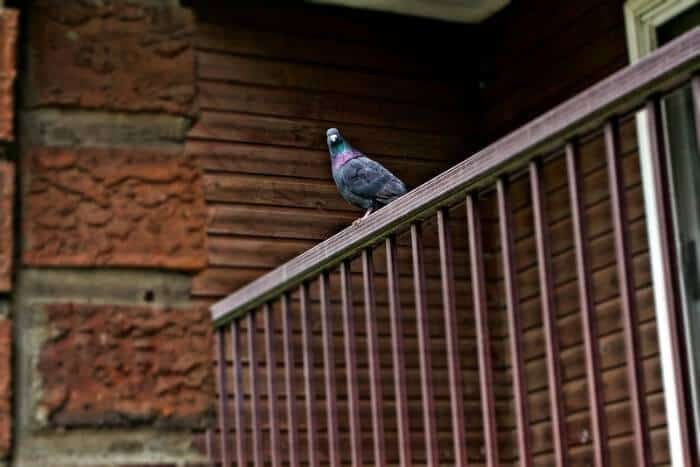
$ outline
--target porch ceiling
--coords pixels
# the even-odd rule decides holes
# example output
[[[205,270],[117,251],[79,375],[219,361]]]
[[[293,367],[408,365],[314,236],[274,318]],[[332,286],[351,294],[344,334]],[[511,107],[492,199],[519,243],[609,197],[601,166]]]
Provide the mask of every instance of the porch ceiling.
[[[483,21],[510,3],[510,0],[308,0],[313,3],[339,5],[354,8],[375,10],[405,15],[424,17],[453,22],[476,23]]]

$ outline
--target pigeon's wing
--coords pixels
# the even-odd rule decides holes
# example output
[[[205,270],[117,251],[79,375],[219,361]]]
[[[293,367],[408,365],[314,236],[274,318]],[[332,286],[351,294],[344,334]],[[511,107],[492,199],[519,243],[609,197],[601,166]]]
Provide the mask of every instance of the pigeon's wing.
[[[390,172],[378,163],[366,157],[357,157],[344,164],[342,168],[341,178],[344,186],[355,195],[367,199],[375,200],[383,204],[387,204],[406,192],[404,184]]]
[[[379,191],[376,196],[376,199],[383,204],[387,204],[406,193],[406,188],[403,182],[391,173],[387,171],[389,175],[387,182]]]

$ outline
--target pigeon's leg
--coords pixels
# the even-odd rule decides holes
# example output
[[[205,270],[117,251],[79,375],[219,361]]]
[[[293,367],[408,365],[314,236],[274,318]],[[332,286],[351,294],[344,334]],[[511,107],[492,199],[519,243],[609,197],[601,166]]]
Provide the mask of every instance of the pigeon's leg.
[[[353,225],[357,225],[358,224],[365,219],[372,213],[374,209],[371,206],[366,212],[363,217],[356,219],[353,223]]]

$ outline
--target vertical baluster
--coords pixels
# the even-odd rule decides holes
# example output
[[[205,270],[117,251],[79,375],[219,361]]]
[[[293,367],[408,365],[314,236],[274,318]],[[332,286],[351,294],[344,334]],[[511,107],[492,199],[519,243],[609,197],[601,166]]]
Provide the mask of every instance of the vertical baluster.
[[[497,188],[500,236],[504,276],[504,284],[510,341],[510,350],[513,379],[513,388],[520,467],[532,467],[534,463],[530,435],[530,421],[527,398],[527,386],[525,378],[525,368],[522,347],[522,326],[520,320],[519,298],[516,283],[514,260],[514,253],[510,199],[506,180],[502,178],[498,180]]]
[[[270,454],[272,467],[281,467],[281,448],[279,440],[279,430],[277,406],[276,373],[276,364],[274,340],[273,311],[271,305],[268,303],[263,306],[264,319],[265,347],[267,375],[268,411],[268,415],[270,435]]]
[[[218,391],[219,413],[220,445],[220,450],[222,465],[226,467],[230,466],[231,462],[231,458],[228,439],[229,435],[228,414],[228,392],[226,382],[226,370],[225,339],[224,328],[219,328],[216,332],[217,375]]]
[[[247,316],[248,320],[248,351],[249,367],[250,389],[251,411],[252,443],[253,441],[253,458],[255,467],[263,467],[264,460],[263,455],[260,408],[259,401],[259,393],[257,377],[257,365],[258,367],[256,348],[256,328],[255,311],[250,311]]]
[[[437,213],[443,308],[443,317],[445,329],[451,413],[453,447],[455,458],[455,465],[464,466],[468,464],[466,448],[464,420],[464,412],[462,388],[462,374],[459,356],[458,327],[455,303],[455,299],[453,263],[453,256],[449,226],[448,213],[446,208],[441,208]]]
[[[560,370],[560,357],[557,318],[555,312],[551,271],[549,244],[549,239],[547,234],[548,224],[544,208],[543,191],[541,184],[541,164],[537,161],[532,161],[530,165],[530,175],[538,266],[542,315],[545,337],[548,382],[555,462],[558,467],[568,466],[567,454],[566,431]]]
[[[646,108],[648,123],[651,163],[654,180],[656,213],[662,230],[659,240],[659,245],[662,261],[661,266],[664,283],[658,285],[665,288],[665,295],[668,299],[665,305],[671,348],[670,354],[675,391],[675,407],[666,409],[668,414],[677,413],[676,433],[671,433],[672,439],[671,450],[676,450],[676,455],[683,460],[683,465],[694,465],[688,421],[688,399],[684,377],[684,356],[680,331],[681,322],[679,298],[677,294],[675,278],[676,269],[673,239],[673,223],[670,204],[667,167],[667,156],[665,149],[663,122],[659,101],[655,99],[648,102]],[[698,99],[697,86],[695,79],[693,83],[694,98]],[[657,287],[656,280],[653,286]],[[662,351],[662,361],[664,356]]]
[[[372,422],[374,457],[374,464],[381,466],[386,465],[384,432],[383,411],[383,398],[379,346],[376,321],[376,312],[374,286],[374,269],[371,249],[365,248],[362,252],[362,262],[364,293],[365,317],[367,340],[369,374],[370,380],[370,393],[372,409]]]
[[[241,362],[242,358],[240,343],[240,321],[236,320],[231,323],[232,347],[233,375],[233,384],[235,395],[234,405],[235,417],[236,446],[237,462],[239,466],[247,466],[247,450],[244,444],[245,440],[245,430],[243,421],[244,403],[243,374]]]
[[[207,429],[205,433],[205,441],[206,457],[212,465],[214,462],[214,435],[212,429]]]
[[[309,467],[319,467],[318,450],[318,437],[315,407],[316,400],[314,386],[314,372],[312,336],[312,323],[311,310],[309,300],[309,287],[307,283],[303,283],[299,289],[300,298],[301,320],[303,347],[304,385],[308,456]]]
[[[693,98],[694,112],[695,121],[696,129],[696,140],[700,145],[700,74],[693,77],[691,84],[691,89]]]
[[[408,467],[412,465],[410,434],[408,419],[408,406],[407,401],[403,338],[403,331],[399,290],[399,279],[396,255],[396,240],[394,236],[390,236],[385,241],[387,272],[389,309],[391,326],[392,358],[398,437],[399,454],[401,467]]]
[[[601,380],[600,359],[597,337],[597,326],[592,291],[590,263],[586,246],[587,233],[576,149],[572,142],[565,146],[570,201],[578,283],[578,288],[587,380],[594,458],[596,466],[603,467],[609,464],[607,445],[607,433],[603,395],[603,388]]]
[[[637,466],[646,467],[651,466],[651,456],[648,435],[649,429],[642,370],[641,349],[638,334],[639,321],[632,281],[632,266],[626,231],[626,206],[624,202],[624,188],[619,157],[618,129],[616,123],[612,121],[605,125],[606,154],[614,235],[620,304],[624,332],[629,392]]]
[[[340,264],[344,344],[348,399],[350,439],[351,443],[352,465],[358,467],[362,465],[362,453],[360,423],[357,367],[356,362],[356,343],[352,297],[350,264],[347,260]]]
[[[700,145],[700,74],[696,74],[691,81],[691,89],[694,112],[694,116],[696,135],[695,133],[697,145]],[[700,447],[695,447],[695,458],[696,463],[700,462]],[[700,434],[695,434],[695,441],[700,444]],[[700,427],[696,427],[696,431],[700,431]],[[692,359],[686,359],[686,361],[693,360]]]
[[[335,372],[335,361],[333,347],[332,319],[329,293],[330,291],[328,272],[322,272],[319,278],[319,283],[321,306],[324,364],[324,376],[326,392],[327,416],[327,423],[329,447],[329,459],[331,467],[340,467],[340,454],[338,429],[336,381]]]
[[[415,223],[411,225],[411,238],[414,282],[415,302],[418,338],[423,419],[426,456],[426,464],[431,467],[438,467],[437,437],[435,419],[435,411],[432,384],[432,373],[429,320],[427,305],[427,298],[423,255],[422,232],[420,224]]]
[[[476,194],[469,194],[466,199],[469,243],[469,247],[471,262],[471,280],[472,284],[477,340],[482,411],[484,423],[484,435],[487,465],[491,467],[497,467],[499,463],[499,458],[494,395],[493,390],[493,371],[486,291],[486,281],[484,265],[481,227],[478,206],[478,199]]]
[[[298,435],[298,426],[294,378],[295,371],[294,364],[291,319],[290,298],[288,293],[284,293],[281,298],[283,335],[285,387],[288,434],[288,455],[290,467],[299,467],[300,462],[299,455],[301,448]]]

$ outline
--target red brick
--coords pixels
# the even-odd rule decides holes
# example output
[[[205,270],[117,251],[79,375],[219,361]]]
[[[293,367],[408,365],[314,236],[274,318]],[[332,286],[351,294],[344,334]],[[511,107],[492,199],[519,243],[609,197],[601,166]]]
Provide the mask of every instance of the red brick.
[[[41,0],[36,2],[30,13],[29,39],[30,43],[29,79],[31,84],[28,97],[29,106],[44,106],[51,105],[137,111],[161,111],[181,115],[193,115],[195,96],[195,66],[193,44],[194,19],[191,11],[175,6],[140,5],[132,1],[117,0],[98,2]]]
[[[45,307],[51,339],[42,346],[38,367],[43,387],[39,408],[52,425],[70,427],[103,425],[118,426],[136,424],[153,424],[165,427],[203,428],[209,424],[214,404],[214,383],[212,371],[212,329],[208,312],[205,308],[178,310],[142,307],[72,304],[52,304]]]
[[[0,161],[0,292],[6,292],[12,289],[13,241],[13,219],[14,197],[14,164]]]
[[[18,26],[18,12],[13,9],[6,9],[0,9],[0,140],[11,141],[14,139],[13,130],[14,93],[13,86],[16,75],[16,45]]]
[[[25,154],[26,193],[23,203],[24,263],[34,266],[75,266],[88,267],[102,265],[171,268],[185,270],[197,270],[206,266],[206,210],[203,192],[201,171],[195,158],[186,154],[140,149],[81,148],[77,149],[34,147]]]
[[[12,334],[12,321],[3,319],[0,323],[0,458],[4,458],[8,457],[11,446],[11,431],[12,427],[11,420],[12,415],[11,408],[11,392],[12,384],[11,377],[12,373],[11,366]]]

